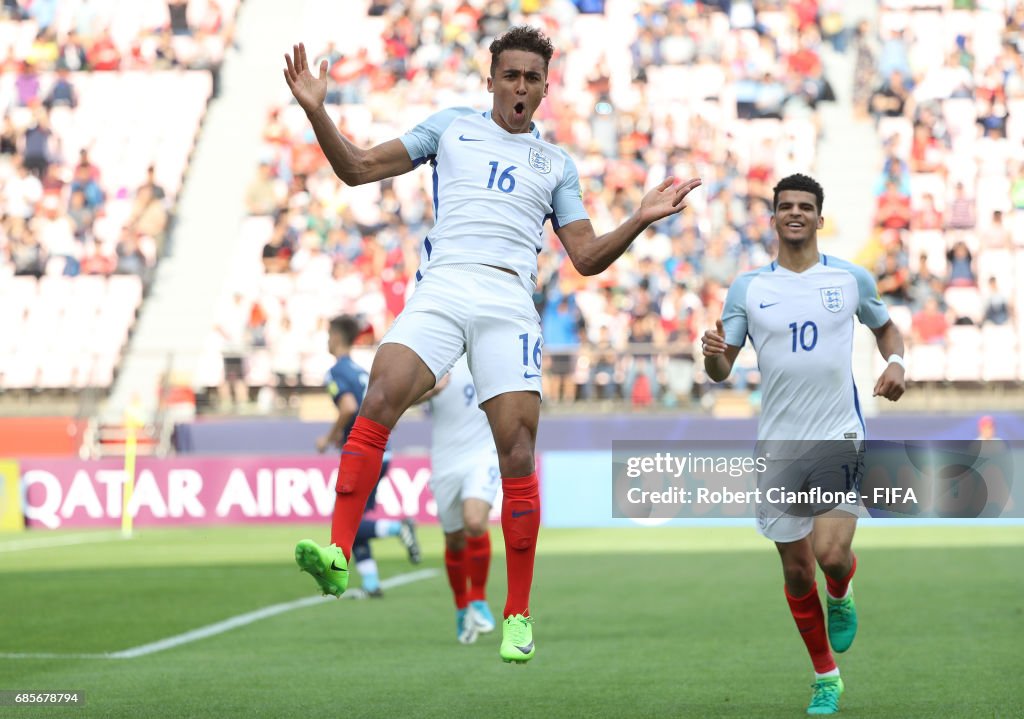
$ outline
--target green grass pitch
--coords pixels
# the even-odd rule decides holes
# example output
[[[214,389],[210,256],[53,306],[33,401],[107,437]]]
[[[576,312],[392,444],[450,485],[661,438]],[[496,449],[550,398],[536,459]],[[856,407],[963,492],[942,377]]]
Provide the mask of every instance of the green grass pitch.
[[[811,666],[785,604],[776,552],[750,528],[542,530],[533,597],[537,658],[526,667],[502,664],[495,633],[468,647],[455,642],[453,611],[444,574],[389,590],[383,601],[324,601],[164,651],[130,659],[0,658],[0,689],[85,690],[86,705],[78,707],[0,707],[0,716],[93,717],[747,717],[800,717],[810,696]],[[1024,717],[1024,527],[861,527],[855,544],[861,564],[855,581],[861,625],[856,643],[838,659],[847,686],[841,717]],[[91,654],[130,649],[271,605],[314,595],[314,582],[298,572],[290,557],[295,540],[307,536],[322,539],[328,527],[309,525],[143,530],[133,539],[4,551],[5,544],[61,534],[0,536],[0,653]],[[411,571],[396,540],[376,544],[384,578]],[[492,609],[501,612],[505,584],[500,532],[494,531],[495,560],[489,587]],[[443,570],[439,529],[422,528],[426,566]]]

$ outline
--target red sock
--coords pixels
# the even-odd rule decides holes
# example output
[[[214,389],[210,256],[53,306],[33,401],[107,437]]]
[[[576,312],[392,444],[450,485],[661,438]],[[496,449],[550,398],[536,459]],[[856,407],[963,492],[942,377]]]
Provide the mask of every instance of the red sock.
[[[786,598],[798,629],[811,657],[815,672],[821,675],[837,668],[829,647],[823,611],[817,588],[816,582],[805,596],[798,598],[793,597],[785,590]]]
[[[489,532],[477,537],[467,537],[466,568],[470,584],[468,594],[468,601],[476,601],[485,599],[485,590],[491,558],[491,545]]]
[[[501,523],[505,542],[506,554],[508,594],[503,616],[507,617],[518,614],[529,616],[529,598],[533,575],[536,545],[540,523],[540,501],[538,479],[535,471],[524,478],[502,478],[503,500]]]
[[[446,547],[445,556],[445,564],[450,585],[452,589],[457,609],[464,609],[468,605],[466,568],[467,550],[464,548],[456,552]]]
[[[831,577],[826,575],[827,590],[829,595],[836,599],[842,598],[846,593],[850,582],[856,570],[857,566],[856,556],[854,553],[851,569],[847,575],[843,579],[835,580]]]
[[[382,464],[384,451],[390,432],[388,428],[362,416],[358,416],[343,447],[339,467],[336,488],[337,493],[331,528],[331,542],[341,548],[347,558],[351,557],[351,548],[370,493],[378,481]]]

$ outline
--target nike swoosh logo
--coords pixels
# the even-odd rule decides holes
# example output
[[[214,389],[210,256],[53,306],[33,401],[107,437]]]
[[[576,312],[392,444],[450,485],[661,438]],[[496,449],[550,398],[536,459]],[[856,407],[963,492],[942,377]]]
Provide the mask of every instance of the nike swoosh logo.
[[[809,633],[815,629],[815,627],[808,627],[806,628],[799,628],[799,633],[804,634]]]
[[[779,304],[779,302],[767,303],[767,304],[762,302],[759,306],[762,310],[763,309]]]
[[[536,378],[541,376],[539,373],[535,374],[529,373],[525,370],[523,376],[525,379],[529,379]]]
[[[331,570],[336,571],[343,572],[347,572],[347,568],[339,567],[337,566],[335,561],[333,559],[330,568]]]
[[[521,511],[512,511],[511,515],[513,519],[521,517],[536,511],[534,508],[529,510]]]
[[[528,654],[532,651],[535,643],[531,641],[531,643],[525,646],[521,647],[517,646],[516,648],[524,654]]]
[[[483,141],[483,139],[472,138],[468,138],[463,135],[459,135],[459,140],[465,142],[476,142]]]

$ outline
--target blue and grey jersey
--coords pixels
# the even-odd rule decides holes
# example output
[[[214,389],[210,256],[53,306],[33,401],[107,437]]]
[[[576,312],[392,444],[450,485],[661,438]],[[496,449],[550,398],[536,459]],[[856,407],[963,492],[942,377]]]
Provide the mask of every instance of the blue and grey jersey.
[[[822,254],[818,264],[799,274],[781,267],[776,263],[738,276],[728,291],[723,316],[726,344],[742,348],[748,336],[755,350],[762,379],[762,410],[757,437],[761,440],[803,440],[864,439],[865,429],[852,373],[853,317],[873,330],[889,322],[888,311],[879,297],[874,278],[862,267]]]

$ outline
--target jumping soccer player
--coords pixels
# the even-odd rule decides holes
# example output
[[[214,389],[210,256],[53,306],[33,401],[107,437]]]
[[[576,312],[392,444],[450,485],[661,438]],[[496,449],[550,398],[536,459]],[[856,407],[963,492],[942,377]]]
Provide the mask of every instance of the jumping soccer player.
[[[817,232],[822,226],[823,189],[813,178],[798,174],[784,178],[774,189],[774,214],[771,221],[779,239],[778,259],[769,265],[736,278],[728,292],[722,318],[702,338],[706,372],[715,382],[727,379],[747,335],[755,348],[763,381],[758,447],[772,445],[769,471],[759,475],[759,489],[780,480],[788,487],[807,488],[841,481],[840,490],[859,489],[865,429],[852,376],[852,345],[855,316],[874,332],[878,349],[889,362],[874,387],[874,394],[896,402],[905,391],[903,341],[878,295],[874,279],[866,270],[818,251]],[[808,714],[831,714],[837,711],[843,683],[828,644],[839,654],[849,649],[858,628],[851,583],[857,562],[851,548],[857,520],[847,505],[831,507],[758,508],[758,531],[775,542],[782,561],[787,601],[813,664],[816,677]],[[815,579],[816,564],[822,568],[827,582],[828,633]],[[808,443],[799,440],[830,441],[812,457],[807,451]]]
[[[283,72],[288,86],[309,118],[320,145],[339,178],[353,186],[403,174],[428,161],[433,166],[436,223],[424,243],[417,290],[382,341],[373,362],[366,396],[341,456],[330,546],[322,548],[309,541],[296,546],[296,561],[326,593],[341,594],[347,583],[347,559],[365,499],[376,479],[387,438],[402,414],[441,378],[465,352],[482,408],[486,412],[498,453],[504,499],[502,515],[508,582],[500,655],[505,662],[525,663],[535,655],[529,600],[540,519],[540,502],[534,455],[541,396],[542,336],[532,297],[546,222],[549,218],[574,267],[583,275],[596,275],[608,267],[649,224],[684,210],[686,195],[701,183],[698,178],[679,184],[671,176],[643,197],[640,207],[622,226],[597,237],[584,209],[577,169],[567,153],[542,139],[531,119],[548,91],[547,72],[553,49],[551,42],[535,28],[513,27],[490,44],[491,64],[487,85],[494,98],[490,112],[457,107],[435,113],[405,135],[364,151],[341,134],[323,106],[327,88],[327,63],[322,61],[318,77],[311,74],[303,45],[295,46]]]

